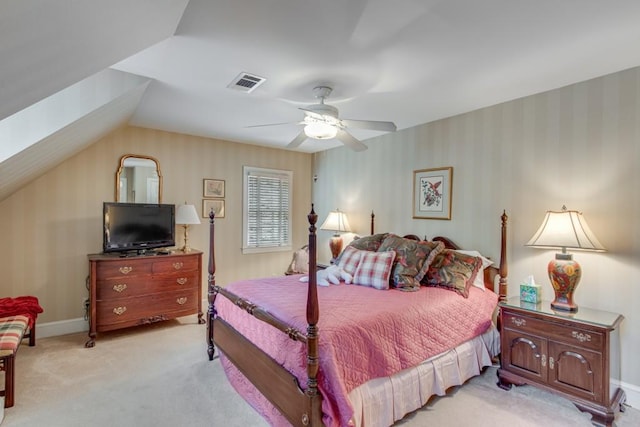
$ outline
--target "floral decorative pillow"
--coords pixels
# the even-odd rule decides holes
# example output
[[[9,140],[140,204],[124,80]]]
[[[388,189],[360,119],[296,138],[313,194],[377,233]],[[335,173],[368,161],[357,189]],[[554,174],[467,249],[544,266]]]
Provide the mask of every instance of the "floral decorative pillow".
[[[352,282],[354,284],[370,287],[381,290],[389,289],[389,282],[394,260],[396,255],[394,251],[384,252],[379,252],[363,251],[362,255]]]
[[[354,275],[359,264],[364,251],[355,248],[351,246],[347,246],[341,255],[339,260],[337,264],[342,270],[353,276]]]
[[[491,260],[481,255],[478,251],[468,250],[456,250],[457,252],[477,257],[482,260],[482,267],[476,276],[475,280],[472,284],[477,287],[484,291],[485,290],[484,277],[484,270],[488,267],[495,263]]]
[[[381,233],[368,236],[361,237],[352,241],[348,246],[350,246],[361,250],[372,251],[374,252],[378,250],[382,242],[386,237],[389,233]]]
[[[391,278],[393,286],[400,289],[410,291],[419,289],[421,281],[430,265],[438,253],[444,250],[444,244],[440,242],[417,241],[401,237],[394,234],[389,234],[383,241],[378,250],[380,252],[392,250],[396,253],[396,259]]]
[[[469,289],[482,267],[482,261],[480,258],[464,254],[449,249],[445,249],[437,255],[429,267],[426,275],[421,282],[427,286],[442,287],[454,291],[467,298],[469,293]]]

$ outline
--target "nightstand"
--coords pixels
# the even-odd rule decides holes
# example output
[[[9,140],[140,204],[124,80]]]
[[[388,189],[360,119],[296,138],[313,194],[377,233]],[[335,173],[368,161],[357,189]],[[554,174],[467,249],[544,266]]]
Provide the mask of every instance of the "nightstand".
[[[592,413],[592,424],[599,426],[612,426],[617,408],[624,410],[625,393],[619,386],[620,376],[620,355],[619,326],[623,319],[623,315],[582,307],[576,312],[552,311],[549,300],[536,304],[519,301],[519,297],[512,297],[500,303],[501,345],[501,366],[498,370],[498,386],[508,391],[512,385],[530,384],[570,399],[580,411]]]

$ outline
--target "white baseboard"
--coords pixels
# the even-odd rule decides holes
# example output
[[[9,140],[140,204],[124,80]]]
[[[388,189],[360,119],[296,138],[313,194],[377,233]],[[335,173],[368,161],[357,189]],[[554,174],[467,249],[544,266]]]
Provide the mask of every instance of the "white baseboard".
[[[73,319],[44,323],[38,323],[36,330],[36,339],[64,335],[81,332],[87,332],[89,329],[89,322],[83,318],[76,318],[78,319]]]
[[[623,382],[621,382],[620,387],[625,391],[626,397],[626,404],[636,409],[640,409],[640,386]]]

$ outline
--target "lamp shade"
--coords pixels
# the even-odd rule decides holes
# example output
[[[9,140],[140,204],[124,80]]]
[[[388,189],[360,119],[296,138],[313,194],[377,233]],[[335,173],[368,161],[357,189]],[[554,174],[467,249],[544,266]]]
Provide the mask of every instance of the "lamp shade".
[[[589,227],[582,213],[574,210],[568,210],[563,206],[563,211],[547,211],[541,226],[538,230],[525,246],[544,248],[557,248],[585,250],[602,252],[606,250],[593,233]]]
[[[198,214],[194,205],[183,204],[177,206],[176,217],[176,224],[182,225],[201,224]]]
[[[351,232],[351,230],[347,217],[345,213],[338,210],[329,213],[326,219],[321,226],[320,229],[338,232]]]
[[[575,311],[579,308],[573,299],[573,294],[579,283],[582,273],[582,269],[579,263],[573,259],[572,254],[567,253],[567,249],[575,249],[604,252],[605,250],[588,226],[582,214],[577,211],[567,210],[564,205],[561,211],[547,211],[541,226],[526,245],[539,248],[561,248],[561,253],[556,253],[555,258],[550,261],[547,268],[549,278],[555,294],[555,298],[551,303],[551,308],[566,311]]]

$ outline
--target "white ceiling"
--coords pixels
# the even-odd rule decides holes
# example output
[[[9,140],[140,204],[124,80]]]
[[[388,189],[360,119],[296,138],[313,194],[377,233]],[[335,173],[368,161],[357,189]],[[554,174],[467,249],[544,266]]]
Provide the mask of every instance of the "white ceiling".
[[[338,106],[341,118],[392,121],[401,129],[640,65],[640,0],[605,2],[601,0],[334,0],[253,0],[231,1],[190,0],[174,36],[117,64],[113,68],[154,78],[130,122],[137,125],[228,140],[285,147],[301,129],[295,124],[271,127],[247,128],[252,125],[300,121],[304,113],[297,108],[316,102],[311,89],[319,83],[328,83],[335,88],[327,103]],[[265,83],[249,95],[226,87],[239,72],[248,72],[267,78]],[[303,151],[318,151],[340,143],[308,140],[299,149]],[[380,133],[353,130],[356,137],[365,139]]]
[[[304,117],[300,107],[315,103],[311,89],[320,82],[335,87],[327,102],[339,108],[341,118],[392,121],[401,129],[640,65],[640,0],[561,0],[250,0],[232,1],[210,0],[56,0],[1,1],[0,5],[0,119],[107,67],[152,78],[129,122],[135,125],[208,137],[284,148],[301,130],[296,124],[247,129],[251,125],[300,121]],[[226,87],[240,71],[265,77],[267,82],[251,93],[243,93]],[[337,141],[305,141],[298,150],[313,152],[340,145]],[[365,140],[381,133],[354,129],[352,135]]]

